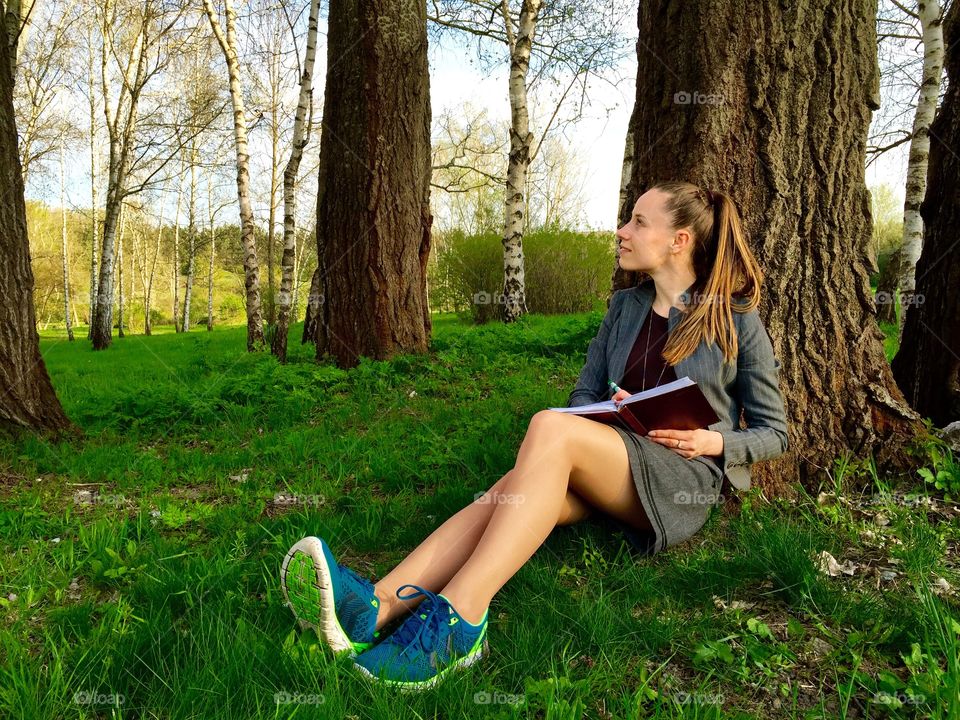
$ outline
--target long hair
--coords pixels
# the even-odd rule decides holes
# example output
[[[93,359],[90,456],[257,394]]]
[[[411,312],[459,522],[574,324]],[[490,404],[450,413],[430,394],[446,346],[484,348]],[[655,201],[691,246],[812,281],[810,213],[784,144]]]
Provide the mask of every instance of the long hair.
[[[666,181],[652,187],[667,194],[666,210],[671,222],[671,229],[690,228],[693,238],[692,262],[696,277],[692,297],[682,298],[685,304],[681,321],[669,337],[663,352],[663,359],[672,366],[692,354],[703,339],[708,344],[716,342],[723,352],[725,362],[731,363],[736,360],[738,343],[732,312],[750,312],[759,305],[763,273],[747,243],[738,211],[732,199],[725,193],[713,190],[713,206],[708,201],[706,191],[691,183],[680,181]]]

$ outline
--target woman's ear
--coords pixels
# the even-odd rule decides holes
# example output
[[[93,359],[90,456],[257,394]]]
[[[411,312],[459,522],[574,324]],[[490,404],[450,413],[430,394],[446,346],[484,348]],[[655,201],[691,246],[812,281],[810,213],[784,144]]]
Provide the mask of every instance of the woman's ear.
[[[680,229],[675,234],[672,249],[675,253],[683,252],[686,247],[688,246],[692,239],[690,232],[686,229]]]

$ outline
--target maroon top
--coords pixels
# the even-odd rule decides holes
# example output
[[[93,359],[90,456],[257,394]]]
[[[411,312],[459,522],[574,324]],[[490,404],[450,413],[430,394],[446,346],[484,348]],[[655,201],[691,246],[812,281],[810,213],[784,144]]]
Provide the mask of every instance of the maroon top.
[[[651,307],[628,358],[624,375],[619,384],[624,390],[632,394],[658,386],[677,379],[674,368],[665,362],[661,355],[668,338],[668,319],[657,314]],[[644,377],[644,356],[646,352],[646,374]],[[647,352],[648,332],[649,334],[649,352]]]

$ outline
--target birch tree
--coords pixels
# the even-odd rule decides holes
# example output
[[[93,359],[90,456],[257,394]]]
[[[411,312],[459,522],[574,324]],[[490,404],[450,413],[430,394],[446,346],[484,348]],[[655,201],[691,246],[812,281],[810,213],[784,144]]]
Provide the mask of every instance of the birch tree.
[[[558,120],[560,111],[571,92],[578,86],[585,95],[588,77],[618,60],[626,46],[615,29],[628,3],[616,2],[594,5],[563,0],[521,0],[518,5],[505,0],[433,0],[429,17],[437,34],[451,29],[478,38],[478,53],[485,42],[505,45],[510,66],[508,85],[511,113],[510,141],[503,212],[504,298],[501,315],[504,322],[511,322],[526,312],[522,237],[526,226],[526,185],[529,166],[537,155],[544,138]],[[530,130],[529,91],[548,78],[561,82],[561,92],[538,142]],[[528,77],[533,62],[536,66],[532,77]]]
[[[182,121],[165,122],[156,116],[169,112],[170,99],[158,94],[152,97],[147,112],[141,112],[147,84],[164,70],[184,40],[183,33],[175,33],[185,12],[184,6],[153,0],[101,0],[104,4],[97,7],[100,29],[100,76],[106,129],[109,143],[107,181],[97,298],[91,335],[94,350],[106,349],[111,344],[114,251],[120,208],[124,199],[160,182],[166,167],[192,135],[181,131]],[[200,131],[190,124],[192,134]],[[115,84],[114,71],[121,78]]]
[[[228,73],[230,92],[234,114],[234,133],[237,161],[237,187],[241,224],[241,242],[244,254],[245,294],[247,325],[247,351],[261,350],[264,346],[264,341],[257,255],[254,221],[250,201],[249,176],[249,155],[246,124],[246,115],[240,79],[240,69],[235,31],[236,17],[232,0],[224,0],[225,20],[225,30],[221,27],[220,20],[211,0],[203,0],[203,5],[212,29],[226,61]]]
[[[903,245],[901,251],[898,285],[903,309],[913,303],[915,295],[915,268],[922,250],[923,224],[919,209],[925,194],[930,143],[929,130],[935,114],[943,69],[944,51],[941,8],[938,0],[919,0],[916,13],[900,5],[901,9],[919,21],[922,31],[923,56],[922,77],[911,137],[904,207]],[[900,315],[899,330],[901,334],[906,313],[902,310]]]
[[[924,230],[921,255],[916,266],[916,302],[903,306],[905,319],[900,347],[892,363],[892,370],[899,386],[913,408],[939,426],[945,426],[960,417],[960,295],[956,292],[960,282],[960,247],[957,242],[957,227],[960,220],[960,161],[956,149],[960,144],[960,4],[952,2],[943,23],[946,73],[949,87],[929,131],[931,140],[926,195],[920,207]]]
[[[301,77],[299,98],[295,115],[290,158],[284,170],[283,181],[284,213],[283,253],[281,262],[282,272],[280,290],[278,319],[271,350],[281,363],[286,363],[288,330],[290,319],[296,255],[296,185],[304,148],[309,140],[310,121],[312,117],[313,85],[313,71],[315,63],[320,0],[311,0],[305,56]]]

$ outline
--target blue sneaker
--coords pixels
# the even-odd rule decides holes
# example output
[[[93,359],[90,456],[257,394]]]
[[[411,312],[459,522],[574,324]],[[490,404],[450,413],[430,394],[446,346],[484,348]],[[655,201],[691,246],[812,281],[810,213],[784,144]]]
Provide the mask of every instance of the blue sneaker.
[[[321,539],[310,536],[304,538],[291,547],[284,560],[281,571],[281,582],[286,602],[297,618],[302,629],[310,628],[336,652],[347,651],[353,656],[370,648],[379,638],[379,631],[375,630],[380,603],[375,594],[373,584],[345,566],[337,564],[327,544]]]
[[[418,690],[430,687],[441,681],[450,671],[468,666],[478,660],[489,650],[487,640],[488,610],[478,625],[471,624],[458,614],[446,598],[415,585],[407,584],[396,590],[399,599],[410,600],[422,595],[426,598],[412,615],[381,643],[357,656],[353,662],[359,670],[369,677],[404,690]],[[409,587],[417,591],[404,597],[399,591]]]

